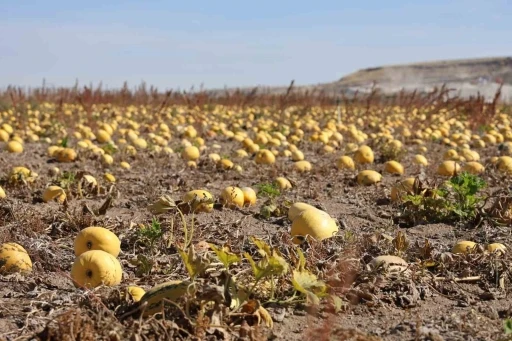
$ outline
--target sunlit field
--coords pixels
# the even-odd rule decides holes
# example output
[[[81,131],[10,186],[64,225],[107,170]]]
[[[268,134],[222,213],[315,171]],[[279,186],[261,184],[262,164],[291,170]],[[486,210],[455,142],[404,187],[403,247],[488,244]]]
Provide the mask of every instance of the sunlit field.
[[[447,99],[444,87],[428,94],[402,93],[388,98],[378,93],[333,96],[319,92],[301,92],[290,87],[284,94],[239,91],[211,94],[201,91],[160,93],[154,88],[106,90],[78,87],[67,89],[36,89],[27,91],[11,87],[0,93],[0,328],[4,340],[268,340],[505,340],[512,331],[511,281],[512,159],[511,108],[498,100],[486,103],[481,97]]]

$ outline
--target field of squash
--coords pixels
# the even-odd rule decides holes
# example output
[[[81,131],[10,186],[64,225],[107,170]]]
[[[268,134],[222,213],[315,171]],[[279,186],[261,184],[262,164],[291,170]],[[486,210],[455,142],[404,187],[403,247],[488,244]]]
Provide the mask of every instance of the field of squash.
[[[510,297],[512,274],[512,107],[480,99],[446,99],[442,90],[425,95],[405,94],[390,99],[373,94],[337,101],[321,94],[240,94],[210,97],[204,93],[190,94],[87,90],[38,91],[28,94],[11,89],[0,97],[0,340],[9,340],[129,340],[185,339],[202,340],[504,340],[512,334],[512,301]]]

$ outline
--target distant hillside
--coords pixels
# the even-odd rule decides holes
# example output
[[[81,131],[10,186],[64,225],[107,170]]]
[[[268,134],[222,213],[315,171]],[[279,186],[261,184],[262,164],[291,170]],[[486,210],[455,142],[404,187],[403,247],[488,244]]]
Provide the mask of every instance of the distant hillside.
[[[499,57],[495,58],[464,59],[460,60],[440,61],[378,67],[363,69],[348,75],[335,82],[324,84],[320,87],[330,91],[351,90],[368,91],[375,82],[376,86],[386,93],[396,93],[402,89],[426,92],[445,84],[448,88],[453,89],[452,94],[464,97],[474,96],[480,94],[491,100],[496,92],[500,83],[504,82],[501,99],[506,102],[512,102],[512,57]]]
[[[500,83],[504,83],[501,97],[503,101],[512,102],[512,57],[495,57],[493,58],[463,59],[459,60],[437,61],[366,68],[347,75],[334,82],[310,85],[305,85],[294,87],[300,90],[323,90],[332,94],[338,94],[342,91],[349,92],[359,91],[368,93],[374,83],[383,93],[392,94],[404,89],[425,92],[431,91],[434,87],[446,84],[448,88],[453,89],[452,94],[464,97],[475,96],[479,94],[484,95],[489,100],[493,98]],[[260,90],[276,93],[282,93],[286,92],[287,87],[269,87],[259,86]],[[252,89],[242,89],[247,92]]]
[[[488,58],[430,62],[387,66],[377,67],[364,69],[348,75],[340,79],[337,83],[341,86],[351,87],[358,86],[364,86],[370,84],[374,81],[382,86],[389,85],[430,85],[442,83],[464,83],[483,84],[491,82],[502,82],[512,84],[512,57],[504,58]]]

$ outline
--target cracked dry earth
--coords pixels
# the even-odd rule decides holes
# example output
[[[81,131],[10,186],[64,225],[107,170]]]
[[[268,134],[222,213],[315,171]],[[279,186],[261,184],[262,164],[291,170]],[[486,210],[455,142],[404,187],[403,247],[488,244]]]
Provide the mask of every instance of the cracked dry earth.
[[[495,228],[485,224],[473,228],[442,224],[427,224],[401,229],[392,220],[398,209],[389,201],[389,189],[399,178],[387,175],[378,186],[358,187],[353,180],[355,173],[338,171],[333,165],[338,154],[320,155],[311,144],[301,148],[314,166],[310,174],[302,175],[293,172],[288,161],[278,160],[275,166],[258,166],[250,159],[235,160],[244,168],[243,173],[218,170],[206,160],[199,162],[198,168],[189,170],[178,156],[157,156],[142,152],[130,160],[131,170],[112,169],[117,178],[112,205],[104,215],[94,216],[83,210],[85,204],[92,208],[100,207],[107,194],[82,199],[72,198],[66,211],[57,203],[44,204],[39,199],[45,184],[51,182],[50,168],[57,166],[64,171],[86,171],[100,180],[107,169],[98,161],[79,160],[69,164],[48,163],[45,146],[29,143],[23,156],[0,153],[0,174],[7,174],[12,166],[22,165],[38,172],[39,180],[30,186],[9,187],[3,184],[10,196],[0,203],[0,242],[15,241],[26,248],[34,263],[34,271],[27,275],[14,274],[0,277],[0,340],[156,340],[177,338],[208,339],[347,340],[504,340],[503,320],[512,315],[512,300],[509,293],[510,277],[506,279],[504,288],[500,288],[484,268],[455,260],[440,275],[415,269],[407,275],[379,276],[366,271],[365,266],[372,258],[391,250],[391,240],[400,230],[410,243],[402,257],[411,263],[415,261],[413,248],[427,240],[437,252],[448,252],[456,241],[463,239],[484,243],[497,241],[512,246],[509,226]],[[151,255],[154,262],[150,273],[140,273],[133,260],[139,254],[149,254],[147,247],[137,242],[134,231],[139,224],[149,224],[152,218],[146,207],[166,193],[177,200],[187,191],[198,188],[206,189],[216,196],[228,185],[249,186],[272,181],[278,176],[285,176],[293,180],[294,188],[281,194],[281,199],[291,202],[303,201],[321,207],[337,220],[340,227],[337,239],[304,249],[309,263],[313,263],[325,277],[326,283],[332,283],[343,303],[340,311],[333,315],[328,308],[312,312],[302,304],[288,305],[271,303],[266,306],[274,322],[272,331],[263,326],[251,328],[255,321],[245,322],[225,334],[214,331],[195,338],[180,318],[120,318],[120,301],[113,298],[120,288],[102,288],[88,292],[75,288],[69,276],[74,257],[73,240],[79,229],[93,225],[109,227],[122,240],[120,260],[124,271],[123,285],[137,285],[147,289],[168,279],[185,278],[186,273],[170,238],[182,239],[181,232],[170,232],[170,218],[162,218],[165,233],[162,241]],[[266,199],[260,197],[255,207],[233,210],[219,208],[208,214],[202,213],[195,216],[194,242],[207,241],[218,245],[229,242],[234,251],[246,250],[250,236],[257,236],[278,247],[277,241],[287,239],[290,222],[282,218],[263,219],[258,214]],[[439,147],[432,145],[428,156],[434,166],[442,156]],[[354,258],[358,261],[351,269],[330,266]],[[407,175],[417,175],[407,155],[403,161]],[[226,154],[236,149],[231,141],[220,141]],[[485,174],[491,186],[500,187],[499,180]],[[479,278],[468,282],[455,279],[470,276]],[[427,176],[435,177],[433,166],[426,169]],[[510,262],[510,255],[498,261]],[[381,170],[383,164],[376,164],[374,169]],[[491,149],[481,155],[493,155]]]

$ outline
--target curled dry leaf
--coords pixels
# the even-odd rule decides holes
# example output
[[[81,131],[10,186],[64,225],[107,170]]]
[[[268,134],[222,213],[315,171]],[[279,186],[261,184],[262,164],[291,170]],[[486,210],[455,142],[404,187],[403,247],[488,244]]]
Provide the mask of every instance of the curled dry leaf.
[[[265,326],[272,329],[273,327],[273,321],[271,316],[269,312],[256,300],[250,300],[242,306],[242,313],[254,316],[257,320],[258,325],[264,322]]]
[[[166,213],[176,208],[176,204],[174,200],[169,196],[167,195],[163,195],[165,196],[160,197],[157,201],[149,206],[148,209],[151,213],[157,215]]]

